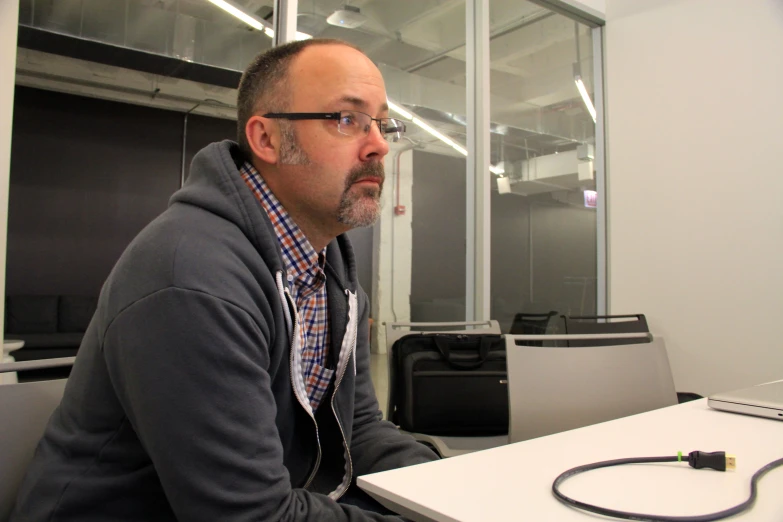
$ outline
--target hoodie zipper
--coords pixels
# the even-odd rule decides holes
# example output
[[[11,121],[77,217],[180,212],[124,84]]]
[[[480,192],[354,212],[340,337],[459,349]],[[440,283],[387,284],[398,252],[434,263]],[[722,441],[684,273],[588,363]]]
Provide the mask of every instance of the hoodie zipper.
[[[337,378],[331,401],[331,407],[341,434],[348,467],[348,473],[336,490],[329,496],[336,500],[340,498],[347,490],[351,482],[353,473],[352,459],[343,427],[335,407],[335,401],[339,386],[346,372],[348,364],[347,358],[344,365],[343,364]],[[355,365],[356,350],[355,349],[357,337],[357,322],[353,316],[356,312],[353,302],[355,299],[355,294],[352,295],[346,288],[345,293],[348,297],[349,305],[349,319],[348,324],[351,325],[351,330],[346,332],[346,335],[351,335],[351,343],[349,347],[350,353],[349,358],[353,356]],[[344,346],[341,351],[345,349]]]
[[[291,340],[290,377],[291,385],[299,403],[313,420],[316,432],[317,446],[317,456],[316,463],[310,475],[303,488],[306,489],[312,482],[319,468],[322,456],[318,426],[311,408],[299,395],[295,386],[296,378],[294,374],[296,348],[295,343],[298,338],[297,332],[298,326],[298,312],[290,292],[284,286],[282,280],[282,272],[277,272],[277,285],[283,301],[288,303],[293,314],[289,312],[288,307],[284,310],[287,320],[292,323]],[[329,496],[335,500],[339,499],[348,489],[353,475],[353,464],[344,429],[336,410],[335,401],[338,389],[347,370],[348,360],[338,368],[338,374],[331,400],[331,408],[342,437],[342,441],[348,467],[348,472],[338,488]],[[355,304],[356,295],[345,289],[345,293],[348,298],[349,305],[348,324],[351,328],[345,335],[350,335],[350,344],[347,348],[351,351],[347,359],[354,358],[353,364],[356,365],[356,344],[358,332],[357,322],[353,314],[357,313]],[[346,347],[341,347],[341,355]]]
[[[305,410],[313,421],[315,429],[317,446],[317,455],[316,462],[303,488],[307,489],[312,482],[319,468],[322,456],[318,426],[309,403],[304,402],[297,391],[295,381],[294,369],[296,366],[296,352],[297,354],[296,342],[299,338],[298,333],[298,311],[291,295],[287,288],[284,287],[282,280],[282,272],[277,272],[277,281],[278,291],[280,292],[286,318],[291,324],[291,329],[290,333],[291,337],[289,370],[290,378],[290,382],[295,396],[300,404]],[[298,380],[303,383],[303,378]]]

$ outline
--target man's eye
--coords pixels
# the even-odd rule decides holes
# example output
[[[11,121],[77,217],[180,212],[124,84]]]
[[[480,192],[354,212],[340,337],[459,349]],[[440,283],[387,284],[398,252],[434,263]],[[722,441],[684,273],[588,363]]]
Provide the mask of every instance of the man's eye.
[[[340,124],[343,126],[352,126],[356,125],[356,119],[354,115],[346,114],[348,115],[342,115],[341,117]]]

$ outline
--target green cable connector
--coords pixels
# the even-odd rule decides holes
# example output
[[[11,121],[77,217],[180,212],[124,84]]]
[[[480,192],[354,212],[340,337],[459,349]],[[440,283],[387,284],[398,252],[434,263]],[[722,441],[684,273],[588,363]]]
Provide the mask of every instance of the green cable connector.
[[[682,452],[680,451],[678,451],[678,462],[682,462]]]

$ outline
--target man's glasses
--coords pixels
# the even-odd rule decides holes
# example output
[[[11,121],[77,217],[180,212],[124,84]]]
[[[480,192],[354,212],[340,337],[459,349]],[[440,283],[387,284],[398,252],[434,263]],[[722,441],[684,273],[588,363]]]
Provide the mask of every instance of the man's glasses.
[[[326,113],[266,113],[263,117],[276,119],[297,120],[337,120],[337,128],[339,133],[349,136],[365,136],[369,134],[373,122],[376,122],[382,136],[388,141],[397,142],[404,136],[406,129],[405,123],[399,119],[391,118],[374,118],[365,113],[351,110],[345,110],[340,112]]]

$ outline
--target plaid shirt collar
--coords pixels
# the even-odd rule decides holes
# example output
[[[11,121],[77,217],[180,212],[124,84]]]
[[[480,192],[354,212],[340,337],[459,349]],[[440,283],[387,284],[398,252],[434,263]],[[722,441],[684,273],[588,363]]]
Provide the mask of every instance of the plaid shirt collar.
[[[245,162],[240,170],[243,179],[257,198],[268,215],[276,233],[283,254],[287,276],[290,285],[295,280],[308,286],[317,285],[316,281],[320,279],[325,265],[326,247],[319,253],[316,251],[276,197],[269,188],[260,174],[250,162]]]

